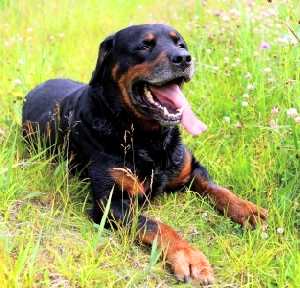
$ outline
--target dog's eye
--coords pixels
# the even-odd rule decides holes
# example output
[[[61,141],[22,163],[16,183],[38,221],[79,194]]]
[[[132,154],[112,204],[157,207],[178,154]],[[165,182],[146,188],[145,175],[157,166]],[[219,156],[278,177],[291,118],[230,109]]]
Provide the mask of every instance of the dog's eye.
[[[180,38],[176,37],[174,37],[173,40],[174,43],[177,47],[182,48],[186,48],[185,44],[182,42]]]
[[[182,43],[179,43],[177,44],[179,48],[185,48],[185,44],[181,42]]]
[[[145,39],[139,47],[140,50],[145,50],[152,49],[155,45],[156,44],[154,39]]]

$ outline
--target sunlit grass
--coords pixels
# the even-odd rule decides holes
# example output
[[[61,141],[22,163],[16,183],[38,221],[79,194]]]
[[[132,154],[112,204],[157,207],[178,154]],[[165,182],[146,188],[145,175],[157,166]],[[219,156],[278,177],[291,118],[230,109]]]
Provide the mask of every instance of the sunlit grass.
[[[149,206],[147,214],[159,218],[182,232],[185,237],[207,255],[216,272],[217,287],[300,287],[300,249],[299,245],[300,211],[299,201],[300,181],[300,127],[298,115],[292,116],[286,112],[291,108],[300,109],[300,61],[299,44],[291,31],[300,36],[298,1],[213,1],[76,1],[66,0],[40,1],[36,0],[20,1],[1,0],[0,5],[0,224],[0,287],[137,287],[169,287],[177,283],[163,262],[156,261],[157,250],[136,245],[134,234],[123,229],[112,231],[93,225],[87,217],[89,187],[88,183],[69,176],[66,163],[62,158],[57,165],[41,147],[31,154],[26,150],[22,141],[20,128],[22,100],[25,94],[37,84],[49,78],[62,77],[88,82],[94,67],[100,41],[109,34],[132,23],[160,22],[172,24],[183,34],[196,61],[196,73],[192,82],[184,90],[197,114],[209,127],[209,131],[195,139],[184,133],[185,142],[220,184],[231,187],[239,194],[269,209],[269,226],[265,232],[261,227],[253,231],[246,231],[217,213],[205,199],[199,199],[192,192],[160,196]]]

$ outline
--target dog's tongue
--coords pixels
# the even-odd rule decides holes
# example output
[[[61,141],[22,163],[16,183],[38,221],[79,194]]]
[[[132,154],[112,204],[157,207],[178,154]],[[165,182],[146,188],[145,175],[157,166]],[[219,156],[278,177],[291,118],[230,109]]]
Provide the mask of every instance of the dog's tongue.
[[[196,117],[191,108],[191,107],[187,101],[180,88],[177,84],[170,84],[160,87],[154,86],[150,86],[150,90],[159,101],[163,104],[167,104],[176,109],[174,110],[183,108],[183,114],[181,119],[181,123],[186,130],[191,134],[195,136],[203,132],[207,129],[207,126]]]

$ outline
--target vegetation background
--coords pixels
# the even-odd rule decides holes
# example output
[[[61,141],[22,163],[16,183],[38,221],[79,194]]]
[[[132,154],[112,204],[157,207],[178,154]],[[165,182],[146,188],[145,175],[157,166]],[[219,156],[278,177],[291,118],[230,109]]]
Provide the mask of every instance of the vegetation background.
[[[220,184],[233,188],[238,194],[269,209],[268,229],[245,230],[218,214],[205,199],[199,199],[191,192],[161,196],[148,207],[147,214],[157,217],[181,231],[185,238],[204,251],[214,266],[217,281],[214,287],[300,287],[300,255],[299,242],[300,214],[299,198],[300,182],[300,117],[298,113],[300,106],[300,53],[299,49],[300,25],[300,1],[246,1],[138,0],[88,1],[72,0],[0,0],[0,219],[0,287],[170,287],[174,285],[189,287],[189,284],[178,284],[162,261],[157,261],[154,248],[149,258],[150,249],[136,245],[134,237],[124,229],[117,231],[104,230],[90,222],[85,214],[88,206],[88,185],[68,175],[67,163],[62,159],[56,164],[40,149],[30,154],[26,153],[21,135],[21,108],[24,95],[37,84],[49,78],[65,77],[87,82],[94,67],[100,41],[108,34],[134,23],[160,22],[172,24],[183,34],[196,61],[196,74],[192,82],[184,89],[195,111],[209,126],[209,131],[194,139],[184,133],[186,143]]]

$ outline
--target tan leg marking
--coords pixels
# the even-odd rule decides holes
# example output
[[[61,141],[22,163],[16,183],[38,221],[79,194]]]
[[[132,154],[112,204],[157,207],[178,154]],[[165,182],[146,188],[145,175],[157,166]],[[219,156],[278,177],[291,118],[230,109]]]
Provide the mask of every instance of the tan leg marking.
[[[140,182],[136,175],[134,175],[130,169],[124,168],[112,168],[110,171],[110,175],[112,176],[114,180],[121,189],[128,192],[130,196],[134,196],[139,195],[137,194],[144,195],[145,193],[145,187],[144,183]]]
[[[243,225],[247,224],[249,222],[254,228],[258,222],[264,222],[267,218],[268,213],[266,209],[261,208],[249,201],[240,198],[228,189],[224,188],[208,182],[207,180],[202,178],[200,175],[196,175],[193,184],[194,190],[208,196],[214,203],[217,209],[226,215],[228,215],[233,221]]]
[[[167,188],[175,189],[185,184],[191,179],[192,165],[192,157],[191,153],[187,150],[185,150],[184,161],[183,165],[179,174],[176,178],[170,181],[167,186],[169,187]]]
[[[207,259],[203,253],[197,249],[191,247],[189,243],[183,239],[169,226],[160,222],[156,221],[157,227],[158,227],[157,231],[140,231],[139,237],[143,243],[152,244],[155,239],[157,239],[158,247],[162,250],[166,257],[167,261],[171,266],[177,279],[183,281],[187,282],[191,280],[206,285],[211,284],[214,280],[213,271]]]

